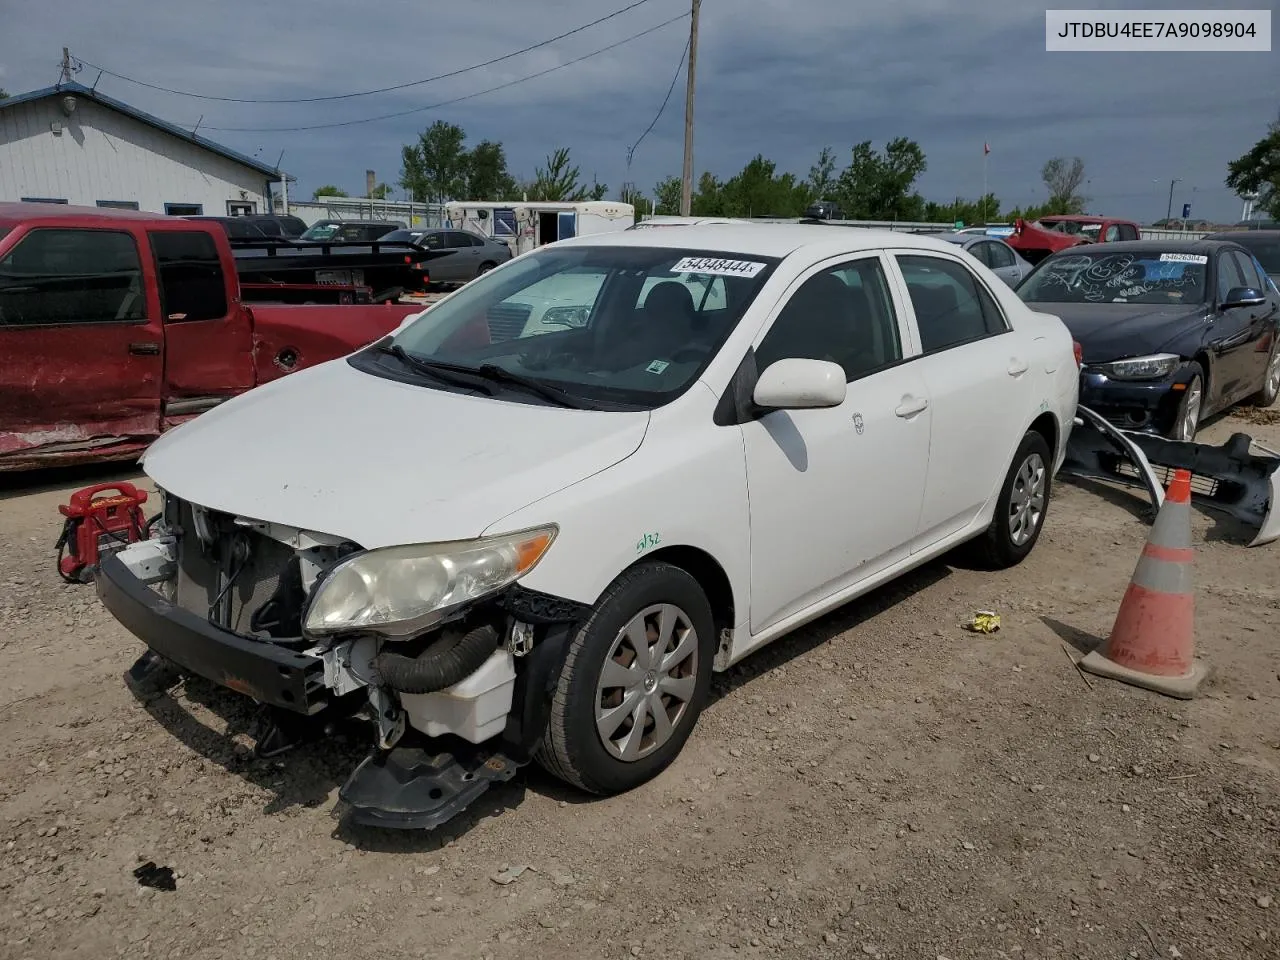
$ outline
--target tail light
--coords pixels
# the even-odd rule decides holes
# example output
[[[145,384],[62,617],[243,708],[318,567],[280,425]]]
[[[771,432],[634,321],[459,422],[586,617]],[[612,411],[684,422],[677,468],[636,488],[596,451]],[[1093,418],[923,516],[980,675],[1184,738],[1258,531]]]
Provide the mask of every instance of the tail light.
[[[1083,354],[1082,345],[1077,341],[1073,341],[1073,351],[1076,364],[1078,369],[1082,367],[1082,360]]]

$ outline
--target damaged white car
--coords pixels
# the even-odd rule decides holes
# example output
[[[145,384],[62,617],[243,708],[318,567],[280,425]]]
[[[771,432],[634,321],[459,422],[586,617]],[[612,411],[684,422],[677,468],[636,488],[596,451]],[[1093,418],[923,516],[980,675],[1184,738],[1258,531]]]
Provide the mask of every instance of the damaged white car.
[[[362,351],[257,388],[162,437],[144,456],[144,469],[164,494],[150,537],[104,560],[96,580],[103,603],[150,648],[127,676],[139,694],[196,674],[262,703],[276,720],[261,748],[282,750],[335,714],[360,710],[376,725],[375,746],[340,791],[359,822],[402,827],[435,827],[532,759],[591,793],[623,792],[658,774],[680,753],[706,701],[711,677],[766,643],[966,540],[991,565],[1017,564],[1036,544],[1076,409],[1079,357],[1063,324],[1031,310],[971,255],[937,239],[822,225],[715,225],[582,237],[537,250],[488,273]]]

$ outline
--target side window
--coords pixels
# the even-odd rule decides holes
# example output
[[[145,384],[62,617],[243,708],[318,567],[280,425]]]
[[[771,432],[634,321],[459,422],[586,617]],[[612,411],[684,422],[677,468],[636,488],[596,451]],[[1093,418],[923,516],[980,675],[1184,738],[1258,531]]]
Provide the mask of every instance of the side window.
[[[162,314],[168,322],[191,322],[226,317],[228,310],[224,274],[213,237],[209,233],[194,231],[164,231],[150,233],[150,240],[157,264],[162,310]]]
[[[445,246],[444,239],[444,234],[437,232],[424,234],[420,239],[420,244],[424,247],[431,250],[437,250],[441,249]]]
[[[471,247],[471,242],[468,234],[458,231],[451,231],[445,234],[445,245],[452,249],[465,249]]]
[[[840,364],[850,382],[903,358],[897,322],[884,273],[878,258],[867,258],[823,271],[806,280],[790,298],[755,351],[758,371],[781,359],[802,358],[826,360]]]
[[[1243,278],[1243,286],[1250,287],[1265,293],[1267,289],[1267,284],[1264,278],[1260,275],[1252,258],[1237,251],[1232,251],[1230,255],[1235,262],[1237,270]]]
[[[1244,278],[1240,276],[1237,265],[1229,255],[1229,251],[1225,251],[1218,256],[1217,275],[1217,285],[1216,298],[1218,303],[1223,302],[1227,294],[1234,288],[1245,285]]]
[[[0,262],[0,326],[136,322],[146,319],[145,295],[137,246],[132,236],[125,232],[69,229],[36,229],[24,236]]]
[[[994,268],[1012,267],[1014,263],[1013,251],[1008,246],[1001,242],[989,241],[986,245],[989,252],[989,265]]]
[[[914,310],[924,352],[930,353],[1006,331],[1008,327],[994,300],[966,267],[959,263],[934,257],[915,255],[899,255],[896,259],[905,279]]]
[[[990,250],[991,244],[985,241],[981,241],[970,245],[966,250],[983,264],[989,267],[992,266],[990,255]]]
[[[1137,229],[1133,225],[1127,224],[1121,224],[1119,227],[1119,240],[1135,240],[1139,238]]]

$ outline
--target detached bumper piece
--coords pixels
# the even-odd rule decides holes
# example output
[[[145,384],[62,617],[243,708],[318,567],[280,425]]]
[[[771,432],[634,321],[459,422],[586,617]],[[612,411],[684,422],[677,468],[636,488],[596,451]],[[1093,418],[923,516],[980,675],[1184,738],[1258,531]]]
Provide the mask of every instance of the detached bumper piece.
[[[224,630],[163,598],[136,578],[116,556],[104,558],[95,581],[99,598],[116,619],[154,652],[181,669],[262,702],[292,712],[307,715],[318,713],[329,703],[328,691],[323,682],[323,663],[322,659]],[[140,680],[150,666],[139,661],[130,679]]]
[[[500,753],[477,750],[463,752],[437,751],[421,737],[407,738],[389,751],[376,751],[359,765],[339,791],[339,797],[350,809],[355,822],[365,826],[399,829],[433,829],[456,817],[492,786],[512,780],[519,766]]]
[[[1088,407],[1078,405],[1076,422],[1068,443],[1066,460],[1061,471],[1064,475],[1119,482],[1143,487],[1157,509],[1163,504],[1163,488],[1173,470],[1184,469],[1192,473],[1192,501],[1198,505],[1228,514],[1256,532],[1249,545],[1254,547],[1280,539],[1280,517],[1277,474],[1280,470],[1280,457],[1251,454],[1252,437],[1236,432],[1221,446],[1171,440],[1149,434],[1119,429]]]

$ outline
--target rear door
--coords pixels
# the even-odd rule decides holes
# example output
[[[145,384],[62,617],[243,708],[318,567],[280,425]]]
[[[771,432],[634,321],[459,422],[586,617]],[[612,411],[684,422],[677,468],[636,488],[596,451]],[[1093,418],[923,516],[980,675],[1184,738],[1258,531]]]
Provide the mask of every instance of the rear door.
[[[249,318],[236,299],[235,279],[228,277],[213,236],[206,231],[157,229],[149,231],[148,239],[156,265],[161,313],[167,346],[163,416],[167,427],[254,386],[253,341]]]
[[[928,471],[920,517],[918,550],[956,533],[973,522],[999,488],[1038,399],[1033,394],[1035,383],[1027,334],[1013,330],[982,279],[957,259],[932,252],[901,250],[893,257],[914,321],[923,354],[911,363],[922,377],[932,410]]]
[[[446,235],[446,243],[454,252],[451,259],[456,260],[457,279],[464,282],[477,276],[482,259],[483,243],[479,238],[462,231],[449,231]]]
[[[0,257],[0,464],[39,455],[150,441],[159,434],[165,340],[151,272],[138,243],[143,237],[129,228],[99,229],[41,226],[11,236]]]
[[[986,240],[984,244],[987,255],[984,261],[999,278],[1011,287],[1016,287],[1022,278],[1023,272],[1013,251],[1008,245],[998,240]]]

